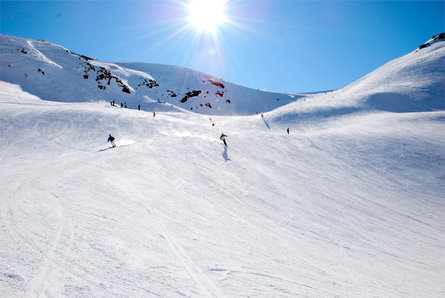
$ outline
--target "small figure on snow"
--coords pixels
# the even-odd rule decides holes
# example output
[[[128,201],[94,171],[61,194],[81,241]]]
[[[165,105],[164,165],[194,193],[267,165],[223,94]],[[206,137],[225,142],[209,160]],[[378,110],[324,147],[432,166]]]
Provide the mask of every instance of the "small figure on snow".
[[[121,107],[122,108],[123,108],[123,104],[122,101],[120,105]]]
[[[227,143],[226,142],[227,135],[225,135],[222,133],[220,137],[220,140],[222,140],[225,146],[228,147]]]
[[[264,116],[262,112],[261,114],[261,118],[264,118]]]
[[[138,109],[140,112],[141,107],[139,103],[138,105]]]
[[[289,128],[287,128],[287,134],[289,134]]]
[[[115,138],[110,134],[108,140],[107,139],[107,143],[110,142],[111,142],[112,146],[112,147],[116,147],[115,141],[114,143]]]
[[[125,108],[127,108],[127,103],[125,103]]]
[[[157,116],[156,115],[155,111],[154,113],[153,111],[153,117]]]

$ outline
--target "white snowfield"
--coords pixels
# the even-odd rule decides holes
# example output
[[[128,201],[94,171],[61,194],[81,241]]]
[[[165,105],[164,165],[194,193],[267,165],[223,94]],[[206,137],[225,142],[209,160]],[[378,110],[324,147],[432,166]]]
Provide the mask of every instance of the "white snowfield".
[[[244,98],[242,116],[235,116],[231,106],[216,116],[191,112],[180,104],[149,102],[144,111],[114,107],[105,101],[86,101],[74,88],[70,100],[50,101],[36,95],[43,91],[17,75],[17,81],[12,82],[14,71],[2,72],[5,64],[18,64],[20,60],[7,61],[2,43],[0,94],[0,297],[384,297],[445,297],[445,134],[444,83],[445,41],[436,41],[427,47],[390,62],[350,86],[332,92],[295,96],[293,102],[256,116],[256,99]],[[45,62],[58,71],[66,68],[65,63],[51,59],[41,50],[27,65],[31,69]],[[116,138],[116,149],[106,142],[110,133]],[[218,139],[222,132],[227,135],[228,148]],[[60,91],[56,87],[45,91],[52,97]]]

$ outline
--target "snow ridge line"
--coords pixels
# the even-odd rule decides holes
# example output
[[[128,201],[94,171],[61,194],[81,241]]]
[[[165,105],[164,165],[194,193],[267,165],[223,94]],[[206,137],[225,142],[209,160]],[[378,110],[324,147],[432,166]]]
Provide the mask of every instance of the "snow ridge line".
[[[39,59],[40,57],[40,60],[49,64],[51,64],[61,69],[63,69],[63,67],[46,57],[45,55],[36,48],[31,40],[28,40],[27,43],[31,48],[30,50],[32,50]]]

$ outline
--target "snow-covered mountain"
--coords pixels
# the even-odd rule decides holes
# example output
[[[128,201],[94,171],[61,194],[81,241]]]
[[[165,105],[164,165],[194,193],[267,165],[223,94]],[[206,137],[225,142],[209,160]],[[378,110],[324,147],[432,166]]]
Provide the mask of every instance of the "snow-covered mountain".
[[[276,121],[286,122],[291,121],[300,121],[304,119],[319,120],[319,119],[359,112],[369,111],[412,112],[445,111],[445,47],[444,34],[438,34],[414,51],[406,55],[389,62],[381,67],[346,87],[334,91],[312,94],[306,94],[302,99],[274,111],[271,116]]]
[[[150,64],[112,64],[89,60],[46,42],[1,36],[0,55],[0,297],[327,297],[443,297],[445,293],[445,184],[444,73],[445,41],[435,37],[419,49],[385,65],[349,86],[331,92],[282,97],[233,85],[190,70]],[[228,104],[213,96],[212,109],[191,106],[200,100],[205,104],[203,89],[210,93],[225,90],[224,96],[236,90],[253,96]],[[113,94],[127,102],[131,110],[109,106]],[[164,90],[176,95],[158,103],[154,90]],[[181,103],[181,96],[199,86],[201,93]],[[108,148],[108,133],[116,137],[117,148]],[[228,137],[228,148],[218,138],[223,131]],[[264,118],[256,114],[259,103],[264,104]],[[140,101],[145,111],[133,109]],[[215,110],[219,115],[202,115]]]
[[[293,95],[268,92],[242,87],[190,69],[173,66],[143,63],[110,63],[97,61],[86,56],[73,53],[63,47],[40,40],[33,40],[0,35],[0,80],[19,85],[26,91],[46,100],[67,102],[72,101],[115,101],[117,105],[128,103],[128,108],[135,108],[140,104],[142,109],[148,111],[158,111],[171,110],[172,106],[183,109],[204,114],[225,115],[251,115],[267,112],[300,99],[295,105],[293,113],[300,117],[308,111],[314,111],[314,104],[305,102],[305,98],[319,100],[315,104],[317,111],[337,109],[341,113],[363,109],[375,109],[399,112],[440,110],[444,109],[443,92],[444,72],[443,74],[444,57],[441,55],[443,36],[439,34],[410,54],[390,62],[354,83],[342,89],[322,93]]]
[[[205,114],[236,115],[246,115],[269,111],[290,102],[296,99],[294,95],[283,94],[250,89],[230,83],[218,78],[189,69],[172,66],[142,63],[122,63],[118,64],[97,61],[84,55],[75,54],[60,46],[41,40],[32,40],[3,35],[0,35],[0,80],[20,85],[24,90],[45,100],[60,101],[114,101],[118,104],[126,102],[129,108],[136,108],[140,103],[142,110],[166,110],[163,106],[150,104],[154,102],[172,104],[183,109]]]

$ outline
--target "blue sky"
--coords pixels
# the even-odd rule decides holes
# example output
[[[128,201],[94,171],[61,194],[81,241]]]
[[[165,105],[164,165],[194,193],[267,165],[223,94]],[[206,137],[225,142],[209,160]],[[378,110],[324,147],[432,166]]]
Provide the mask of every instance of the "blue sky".
[[[35,1],[1,1],[0,33],[27,38],[42,39],[61,45],[76,53],[83,54],[102,61],[121,62],[148,62],[184,66],[220,77],[227,81],[253,88],[281,92],[312,92],[342,88],[391,60],[410,52],[436,34],[445,32],[445,1],[334,1],[226,0],[224,12],[226,19],[213,34],[200,31],[189,24],[188,0],[66,1]]]

